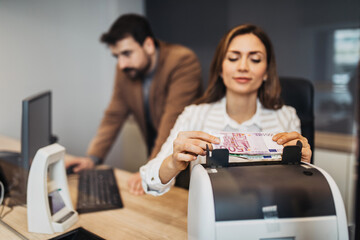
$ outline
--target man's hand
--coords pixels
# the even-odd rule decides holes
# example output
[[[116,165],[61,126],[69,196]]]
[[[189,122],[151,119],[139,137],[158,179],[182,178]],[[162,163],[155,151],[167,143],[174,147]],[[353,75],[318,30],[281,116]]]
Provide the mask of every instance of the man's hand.
[[[283,133],[279,133],[275,135],[274,135],[272,139],[278,143],[280,145],[286,146],[291,145],[296,145],[297,141],[300,140],[303,146],[302,150],[302,154],[301,161],[307,162],[310,163],[312,152],[309,144],[307,139],[297,132],[291,132],[289,133],[285,132]]]
[[[144,191],[142,187],[142,180],[139,172],[132,174],[128,181],[128,185],[130,193],[131,193],[135,195],[143,195],[144,193]]]
[[[90,169],[94,167],[95,165],[94,163],[90,158],[86,157],[70,157],[65,159],[65,167],[68,168],[75,165],[74,169],[73,167],[73,172],[76,173],[77,173],[82,170],[86,169]]]

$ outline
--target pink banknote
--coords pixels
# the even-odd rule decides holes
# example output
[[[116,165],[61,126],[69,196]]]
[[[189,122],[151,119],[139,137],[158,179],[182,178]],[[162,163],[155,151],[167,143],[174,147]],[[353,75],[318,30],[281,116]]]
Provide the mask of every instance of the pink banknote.
[[[272,140],[274,133],[243,133],[221,132],[216,132],[211,134],[220,138],[220,144],[213,144],[214,149],[227,148],[231,154],[239,154],[258,155],[260,154],[265,155],[282,154],[283,146],[278,144]]]

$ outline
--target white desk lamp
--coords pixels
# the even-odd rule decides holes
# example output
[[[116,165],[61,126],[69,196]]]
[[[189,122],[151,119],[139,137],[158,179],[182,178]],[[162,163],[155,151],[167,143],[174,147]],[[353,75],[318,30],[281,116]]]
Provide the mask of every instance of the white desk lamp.
[[[65,148],[58,144],[53,144],[38,150],[32,163],[29,174],[27,189],[27,201],[28,223],[28,231],[32,232],[52,234],[55,232],[63,232],[74,224],[78,219],[78,214],[74,209],[70,198],[64,164]]]

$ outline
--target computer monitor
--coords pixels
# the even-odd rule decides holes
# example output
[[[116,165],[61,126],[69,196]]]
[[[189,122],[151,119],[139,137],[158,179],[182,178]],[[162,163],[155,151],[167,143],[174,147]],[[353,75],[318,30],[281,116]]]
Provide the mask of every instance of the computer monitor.
[[[10,197],[12,205],[22,204],[26,202],[26,196],[27,180],[32,161],[38,149],[56,142],[57,138],[52,135],[52,115],[51,110],[52,98],[51,91],[46,91],[27,98],[22,101],[22,112],[21,135],[21,153],[19,153],[8,151],[0,151],[0,167],[3,171],[6,179],[7,184],[8,194]]]
[[[51,104],[51,91],[47,91],[27,98],[22,101],[22,116],[21,139],[21,151],[22,167],[28,170],[30,167],[33,159],[38,149],[47,146],[57,141],[52,134]]]

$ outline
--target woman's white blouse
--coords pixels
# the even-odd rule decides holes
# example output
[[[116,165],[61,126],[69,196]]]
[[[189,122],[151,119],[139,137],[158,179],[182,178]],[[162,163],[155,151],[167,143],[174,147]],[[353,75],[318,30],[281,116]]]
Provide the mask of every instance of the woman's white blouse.
[[[171,131],[169,136],[156,157],[140,168],[140,172],[142,180],[142,185],[146,193],[154,195],[160,195],[168,191],[174,183],[174,178],[166,184],[162,184],[159,177],[159,169],[164,159],[173,153],[173,142],[180,131],[203,131],[208,133],[217,131],[240,132],[269,132],[274,133],[295,131],[300,133],[300,121],[294,108],[289,106],[284,106],[280,109],[274,110],[265,109],[257,99],[257,109],[255,115],[247,121],[241,124],[238,123],[229,117],[226,111],[226,99],[225,97],[215,103],[195,105],[191,105],[185,108],[181,115],[179,115],[175,124]]]

